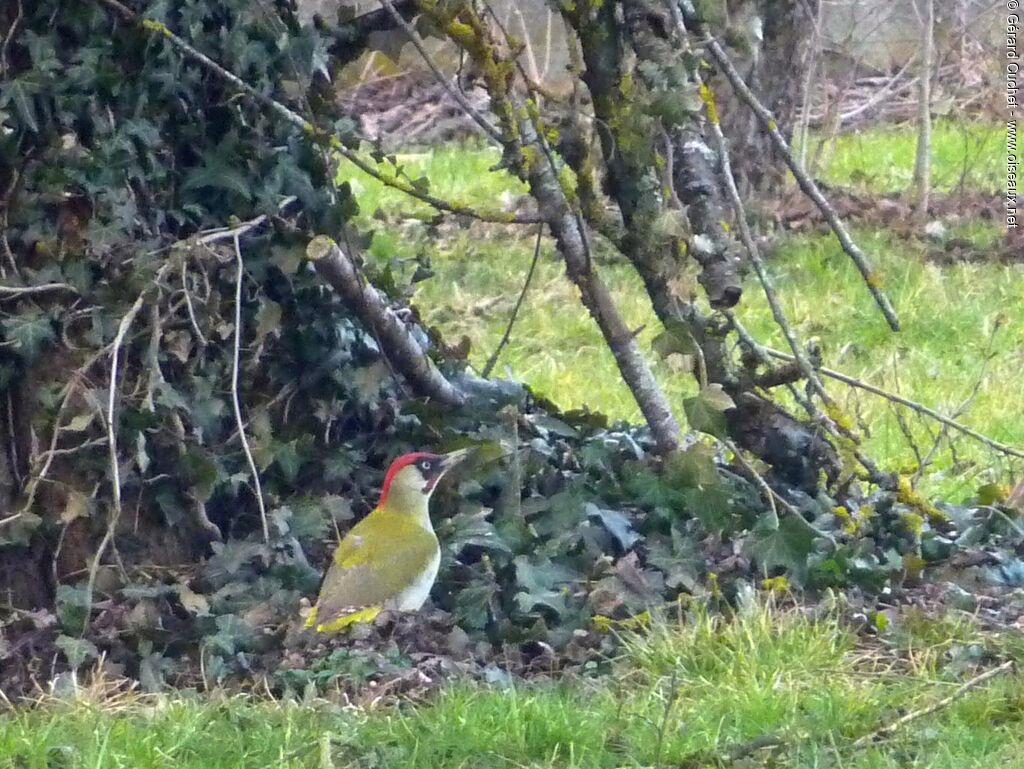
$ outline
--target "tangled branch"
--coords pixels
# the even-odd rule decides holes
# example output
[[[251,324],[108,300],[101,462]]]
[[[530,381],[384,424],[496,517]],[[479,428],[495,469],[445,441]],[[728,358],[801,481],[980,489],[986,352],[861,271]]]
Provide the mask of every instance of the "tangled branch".
[[[831,228],[844,251],[855,264],[880,309],[893,331],[898,331],[900,327],[898,317],[886,293],[882,290],[880,277],[869,265],[867,258],[852,239],[843,222],[815,182],[796,159],[781,132],[773,115],[748,86],[722,47],[701,22],[690,0],[682,0],[681,6],[685,23],[695,28],[703,36],[705,48],[727,79],[737,95],[754,113],[804,193],[816,205]]]

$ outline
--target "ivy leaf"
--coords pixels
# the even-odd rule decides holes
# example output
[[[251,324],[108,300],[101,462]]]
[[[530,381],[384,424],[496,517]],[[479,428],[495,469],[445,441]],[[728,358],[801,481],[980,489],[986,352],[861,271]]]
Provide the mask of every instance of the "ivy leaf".
[[[720,533],[730,532],[736,529],[737,518],[733,497],[725,483],[720,480],[715,485],[687,490],[683,494],[686,504],[686,509],[696,516],[709,532]]]
[[[329,457],[324,463],[324,470],[325,480],[332,482],[347,480],[359,469],[360,463],[365,462],[365,453],[347,448]]]
[[[684,451],[678,452],[669,458],[665,465],[665,480],[677,489],[702,488],[719,486],[723,483],[715,463],[715,454],[712,448],[703,443],[696,443]]]
[[[353,386],[353,392],[362,402],[373,403],[378,398],[382,387],[389,377],[390,370],[383,360],[377,360],[367,366],[360,367],[349,373],[348,378]]]
[[[273,245],[270,250],[270,260],[282,270],[287,276],[296,273],[305,255],[305,250],[303,246],[299,245],[290,245],[286,246],[278,245]]]
[[[282,533],[289,533],[300,542],[311,542],[321,540],[329,527],[328,506],[314,497],[293,499],[289,505],[278,508],[271,513],[278,525]],[[276,520],[279,511],[286,511],[287,515],[283,521],[284,525],[278,524]]]
[[[270,334],[278,330],[281,326],[282,312],[281,305],[273,301],[267,301],[261,305],[256,317],[257,322],[256,333],[256,344],[261,343]]]
[[[718,437],[726,435],[726,423],[724,412],[736,406],[734,402],[718,383],[711,383],[696,395],[683,401],[684,410],[690,425],[693,429]]]
[[[490,575],[481,572],[455,594],[455,615],[458,621],[459,625],[474,630],[482,630],[487,627],[493,613],[499,591],[498,586]]]
[[[99,651],[95,644],[86,639],[62,634],[55,639],[55,644],[64,654],[72,668],[80,668],[85,662],[99,658]]]
[[[647,544],[649,552],[647,560],[649,564],[661,570],[665,575],[666,587],[694,592],[705,566],[705,562],[694,539],[681,533],[676,527],[672,527],[670,541],[659,539],[649,538]]]
[[[48,35],[40,35],[30,30],[25,30],[24,41],[29,51],[33,68],[37,73],[48,74],[60,69],[61,63],[54,46],[54,39]]]
[[[140,658],[139,665],[139,681],[144,691],[154,693],[162,691],[166,685],[166,676],[176,671],[178,667],[177,662],[173,659],[153,650],[153,645],[151,641],[142,641],[139,645]]]
[[[92,422],[95,416],[95,412],[89,412],[77,415],[68,422],[63,429],[74,432],[81,432],[87,429]]]
[[[697,353],[697,346],[687,330],[667,328],[655,336],[652,342],[652,348],[659,357],[667,359],[670,355],[681,355],[689,358]]]
[[[446,534],[443,538],[446,547],[453,555],[458,556],[466,546],[471,546],[492,551],[511,552],[491,522],[487,520],[488,510],[483,507],[471,512],[461,512],[449,519],[445,522]]]
[[[302,461],[297,448],[298,440],[294,440],[286,443],[277,443],[274,447],[274,461],[282,472],[289,483],[294,482],[302,465]]]
[[[251,625],[241,618],[232,614],[217,616],[216,623],[218,629],[216,633],[208,637],[207,644],[210,650],[228,656],[253,648],[257,642],[257,633]]]
[[[599,507],[593,503],[588,502],[585,506],[588,516],[599,521],[602,525],[615,540],[623,551],[629,550],[641,537],[633,528],[629,519],[620,512]]]
[[[204,188],[220,189],[229,192],[233,192],[245,198],[251,197],[252,189],[248,178],[237,169],[234,164],[215,154],[207,157],[205,165],[196,168],[190,172],[182,186],[182,191],[187,191]]]
[[[33,97],[36,87],[27,77],[23,77],[13,78],[0,88],[0,108],[12,104],[19,117],[26,128],[34,133],[39,131]]]
[[[319,497],[319,503],[324,511],[333,521],[338,522],[350,521],[353,517],[351,502],[349,499],[335,494],[329,494]]]
[[[516,579],[519,589],[516,595],[516,601],[520,611],[529,614],[534,612],[537,607],[543,607],[552,611],[557,615],[563,615],[567,610],[567,588],[573,576],[569,569],[546,558],[532,559],[528,556],[522,555],[514,560]]]
[[[67,633],[80,635],[85,628],[90,607],[90,594],[86,587],[82,587],[63,584],[57,587],[55,598],[57,616],[61,626]]]
[[[21,354],[23,358],[30,362],[36,358],[44,346],[55,337],[52,320],[48,315],[39,310],[33,309],[4,320],[0,322],[3,328],[5,337],[10,341],[12,347]]]
[[[579,437],[579,432],[573,427],[561,420],[551,416],[543,414],[531,415],[526,418],[543,436],[549,433],[559,437],[570,438],[575,438]]]
[[[179,601],[184,609],[193,615],[202,617],[210,615],[210,608],[209,603],[205,596],[199,593],[194,592],[185,582],[181,582],[176,586]]]
[[[790,515],[780,520],[777,528],[772,528],[770,524],[764,520],[755,527],[749,541],[749,550],[752,557],[757,560],[761,568],[766,571],[781,567],[798,582],[802,583],[806,581],[808,570],[808,557],[814,549],[814,537],[808,527],[798,522]]]
[[[208,501],[219,478],[219,473],[217,465],[211,455],[198,446],[190,446],[182,456],[181,461],[182,473],[197,499],[202,502]]]
[[[62,522],[68,524],[82,517],[87,517],[89,514],[89,499],[86,495],[79,491],[73,489],[68,491],[64,509],[61,515]]]
[[[540,536],[557,536],[567,532],[573,532],[585,520],[584,505],[584,500],[578,490],[571,488],[551,496],[547,501],[544,515],[529,516],[527,504],[522,505],[523,514],[528,515],[530,522]]]

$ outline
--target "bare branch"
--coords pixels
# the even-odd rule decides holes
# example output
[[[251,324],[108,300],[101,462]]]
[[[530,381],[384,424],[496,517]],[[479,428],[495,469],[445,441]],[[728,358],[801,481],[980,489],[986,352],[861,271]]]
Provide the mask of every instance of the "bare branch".
[[[121,493],[121,482],[115,416],[118,388],[118,373],[121,347],[129,329],[145,303],[145,292],[141,292],[138,296],[128,312],[122,317],[112,344],[110,374],[105,422],[110,468],[110,476],[112,495],[112,504],[105,533],[97,548],[89,571],[86,591],[87,605],[91,606],[95,582],[99,567],[107,548],[112,544],[123,509]],[[87,621],[82,628],[83,635],[88,625]],[[161,272],[170,264],[166,263]]]
[[[929,407],[839,371],[823,367],[816,368],[820,374],[873,394],[911,409],[976,440],[994,450],[1008,456],[1024,459],[1024,451],[999,442],[940,413]],[[781,360],[794,361],[794,356],[784,352],[760,346],[767,355]]]
[[[722,47],[700,21],[690,0],[682,0],[680,4],[686,23],[696,28],[705,39],[704,43],[707,51],[723,73],[738,96],[752,110],[792,173],[801,189],[817,206],[835,234],[843,249],[855,264],[892,330],[899,331],[899,320],[889,298],[882,289],[879,276],[869,265],[866,257],[850,236],[838,214],[821,192],[816,183],[796,160],[774,117],[748,86]]]
[[[231,385],[232,403],[239,437],[252,474],[254,491],[259,509],[264,541],[269,542],[270,537],[267,513],[258,470],[245,432],[240,402],[239,387],[241,332],[242,322],[241,312],[244,271],[244,264],[239,241],[240,234],[236,232],[233,237],[233,244],[237,267],[235,298],[234,336]]]
[[[397,25],[403,30],[437,80],[451,97],[456,101],[461,109],[474,120],[489,137],[500,144],[501,140],[501,133],[481,115],[469,102],[459,90],[455,88],[433,60],[426,48],[423,40],[412,25],[400,14],[389,0],[380,0],[381,4],[388,12]]]
[[[185,300],[189,320],[197,339],[202,346],[206,346],[208,342],[200,327],[195,313],[187,280],[187,264],[186,260],[182,260],[181,271],[181,277],[182,289]]]
[[[532,280],[539,258],[543,232],[543,226],[539,226],[537,233],[534,251],[531,263],[521,291],[509,319],[506,329],[499,343],[487,361],[480,375],[485,379],[489,377],[504,347],[508,342],[514,325]]]
[[[630,389],[651,431],[660,453],[669,454],[678,449],[680,429],[666,397],[639,347],[635,336],[622,317],[608,288],[593,267],[586,224],[567,196],[533,105],[524,103],[518,98],[505,73],[510,62],[500,55],[487,25],[470,6],[464,4],[458,18],[458,34],[449,34],[484,72],[493,111],[500,116],[504,154],[529,184],[533,196],[544,215],[564,261],[567,275],[580,291],[581,301],[594,319],[615,359],[622,378]]]
[[[374,287],[360,280],[354,264],[332,239],[319,235],[308,244],[306,254],[320,275],[353,309],[367,328],[381,340],[382,353],[410,383],[418,394],[427,396],[453,407],[462,406],[466,396],[442,375]]]
[[[933,714],[947,707],[986,682],[1012,669],[1015,665],[1014,661],[1010,660],[971,679],[965,683],[948,696],[924,708],[907,713],[890,723],[886,724],[872,732],[857,739],[850,747],[854,750],[860,750],[870,746],[879,740],[890,737],[902,727],[914,721]]]
[[[79,292],[74,287],[66,283],[49,283],[33,286],[6,286],[0,285],[0,300],[7,298],[17,298],[30,295],[35,295],[59,291],[65,291],[76,294]]]

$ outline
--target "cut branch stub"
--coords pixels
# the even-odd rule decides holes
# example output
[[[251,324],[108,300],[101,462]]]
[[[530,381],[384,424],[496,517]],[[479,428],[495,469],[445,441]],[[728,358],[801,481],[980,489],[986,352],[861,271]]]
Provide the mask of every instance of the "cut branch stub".
[[[406,327],[390,308],[377,290],[359,276],[353,263],[331,238],[317,235],[307,246],[306,256],[313,264],[320,277],[332,287],[355,312],[364,325],[376,335],[382,347],[382,352],[395,369],[406,379],[418,395],[429,397],[450,406],[457,407],[465,403],[465,395],[443,376],[419,345]]]

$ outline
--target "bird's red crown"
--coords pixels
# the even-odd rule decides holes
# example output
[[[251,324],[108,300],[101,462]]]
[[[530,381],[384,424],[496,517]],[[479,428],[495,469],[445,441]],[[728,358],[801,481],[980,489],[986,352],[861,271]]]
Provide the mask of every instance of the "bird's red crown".
[[[397,457],[391,464],[388,469],[384,479],[379,504],[383,504],[386,499],[393,481],[398,472],[407,466],[414,463],[422,458],[433,456],[430,452],[413,452]]]

